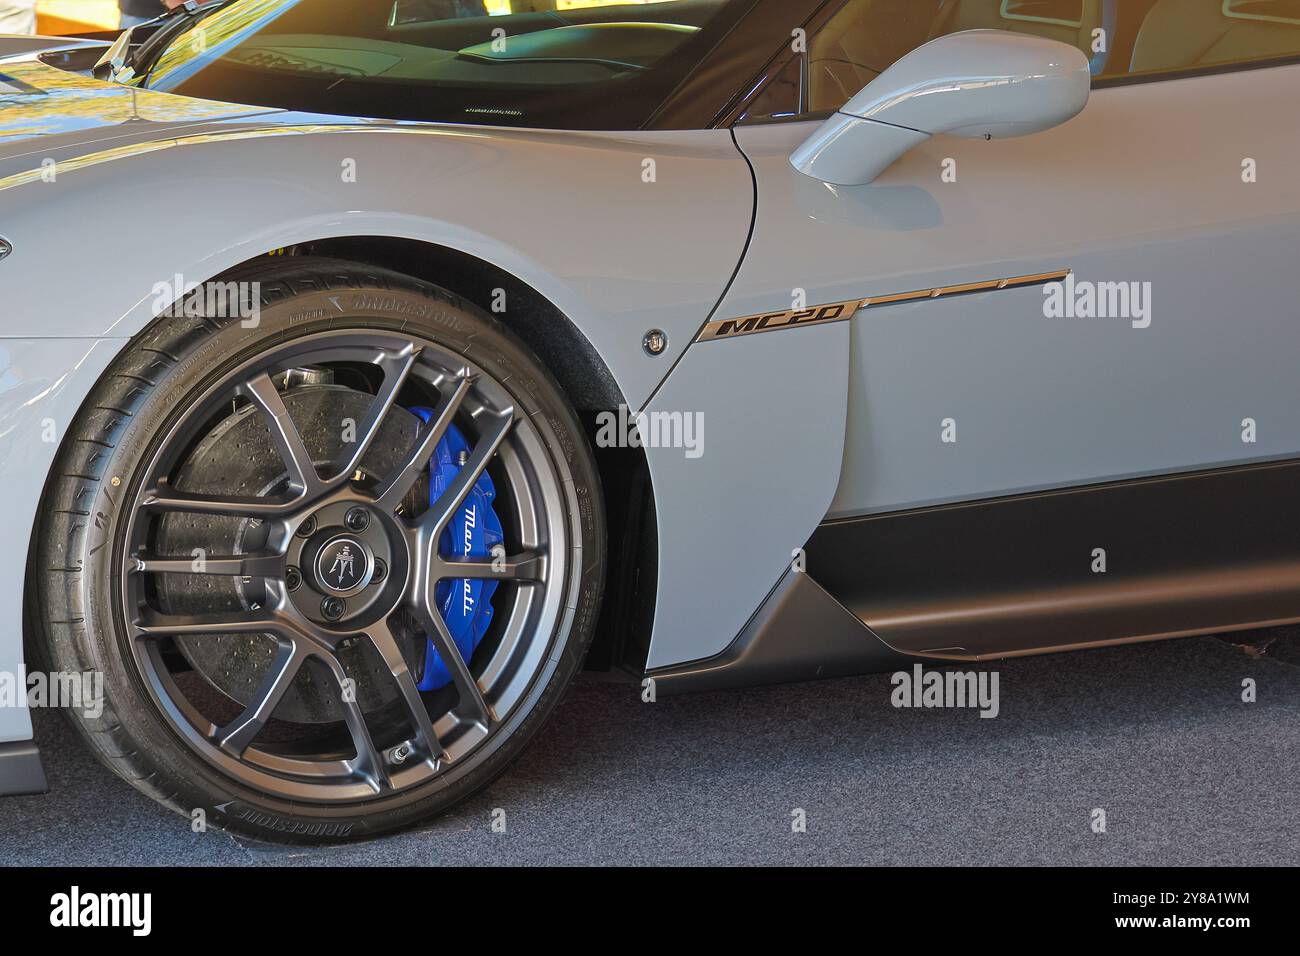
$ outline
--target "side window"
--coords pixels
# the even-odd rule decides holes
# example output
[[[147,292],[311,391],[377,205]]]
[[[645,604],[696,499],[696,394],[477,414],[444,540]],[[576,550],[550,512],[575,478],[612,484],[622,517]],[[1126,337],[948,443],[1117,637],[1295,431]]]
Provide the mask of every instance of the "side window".
[[[756,96],[748,102],[739,120],[741,124],[796,118],[803,112],[802,93],[805,84],[803,74],[804,60],[800,57],[791,57],[778,74],[771,76]]]
[[[808,108],[810,112],[824,112],[836,110],[898,59],[935,36],[952,31],[941,29],[945,17],[953,12],[943,8],[961,5],[940,3],[936,0],[854,0],[842,8],[824,27],[809,39]]]
[[[1300,3],[1288,0],[1158,0],[1141,23],[1133,45],[1129,72],[1135,74],[1174,72],[1284,58],[1300,55]]]
[[[889,66],[915,48],[939,36],[972,29],[998,29],[1041,36],[1074,45],[1089,57],[1095,80],[1133,76],[1153,78],[1300,55],[1300,0],[850,0],[810,38],[807,62],[806,110],[815,114],[836,110]],[[750,117],[757,120],[761,111],[750,109]]]

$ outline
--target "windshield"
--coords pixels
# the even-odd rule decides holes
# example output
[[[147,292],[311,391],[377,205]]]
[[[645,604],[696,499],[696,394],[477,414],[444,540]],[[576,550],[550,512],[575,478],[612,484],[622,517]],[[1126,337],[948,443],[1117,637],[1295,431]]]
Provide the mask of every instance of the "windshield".
[[[639,129],[755,0],[236,0],[194,19],[168,43],[140,83],[151,89],[217,101],[350,116],[573,129]]]

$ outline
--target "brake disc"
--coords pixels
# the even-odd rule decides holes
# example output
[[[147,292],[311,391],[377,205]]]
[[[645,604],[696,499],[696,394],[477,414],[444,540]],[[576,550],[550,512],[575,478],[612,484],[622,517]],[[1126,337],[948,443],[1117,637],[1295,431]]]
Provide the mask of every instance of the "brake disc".
[[[220,422],[193,450],[176,475],[177,490],[206,495],[275,496],[287,489],[289,478],[264,416],[250,403]],[[244,707],[254,698],[276,652],[275,639],[263,633],[177,637],[176,643],[189,664],[211,686]],[[353,433],[370,409],[373,396],[338,385],[311,384],[289,389],[281,396],[314,462],[321,466],[344,458],[345,427],[351,422]],[[172,555],[251,553],[262,549],[266,533],[257,519],[179,513],[166,515],[158,525],[158,553]],[[258,581],[225,576],[170,574],[158,576],[158,602],[164,612],[178,614],[252,613],[266,600]],[[276,710],[276,718],[305,724],[341,720],[340,688],[327,670],[304,666]],[[399,700],[399,690],[381,659],[363,641],[338,653],[339,662],[356,682],[357,701],[367,713]],[[416,416],[393,406],[360,466],[367,475],[384,476],[396,470],[416,440],[422,423]],[[424,659],[423,635],[395,628],[412,672],[420,673]],[[427,495],[427,480],[423,478],[412,495]],[[289,381],[313,381],[309,376],[290,376]]]

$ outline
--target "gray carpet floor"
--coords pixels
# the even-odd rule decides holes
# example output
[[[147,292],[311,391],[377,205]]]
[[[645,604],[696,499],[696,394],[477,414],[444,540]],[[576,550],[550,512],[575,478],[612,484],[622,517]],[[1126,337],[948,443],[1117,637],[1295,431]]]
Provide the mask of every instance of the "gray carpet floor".
[[[888,675],[640,702],[638,687],[581,679],[531,750],[495,785],[423,829],[341,848],[291,849],[240,842],[219,832],[193,834],[188,821],[153,804],[93,761],[56,713],[34,714],[51,786],[50,795],[0,800],[0,863],[84,865],[815,864],[983,864],[1297,865],[1300,856],[1300,653],[1258,658],[1213,637],[999,662],[1001,713],[983,720],[974,711],[894,709]],[[1241,683],[1247,676],[1257,682],[1258,702],[1241,702]],[[795,808],[806,812],[806,833],[791,832]],[[506,833],[492,832],[495,808],[505,809]],[[1105,810],[1106,833],[1093,832],[1093,810]]]

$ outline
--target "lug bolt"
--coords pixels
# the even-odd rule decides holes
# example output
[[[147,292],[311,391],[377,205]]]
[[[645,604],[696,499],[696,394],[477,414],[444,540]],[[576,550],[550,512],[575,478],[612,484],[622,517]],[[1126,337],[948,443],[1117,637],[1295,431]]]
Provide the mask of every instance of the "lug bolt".
[[[302,582],[301,571],[296,567],[290,566],[286,569],[285,580],[288,590],[293,591],[297,590],[300,586]]]
[[[341,599],[336,597],[327,597],[322,601],[321,608],[322,615],[329,621],[336,621],[343,617],[346,610],[345,602]]]
[[[381,583],[386,577],[388,572],[386,564],[382,560],[376,559],[374,570],[372,577],[372,583]]]
[[[363,531],[368,526],[370,518],[368,511],[361,507],[354,507],[348,511],[345,517],[345,525],[351,530],[355,532]]]
[[[315,517],[311,516],[306,519],[299,528],[297,532],[298,536],[303,537],[309,537],[315,532],[317,524]]]

